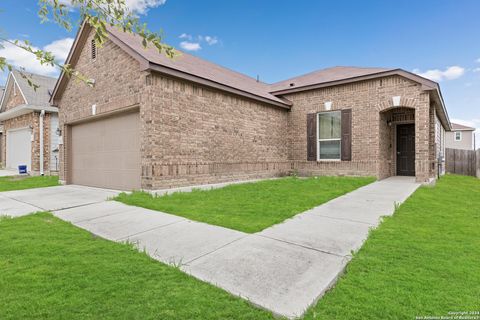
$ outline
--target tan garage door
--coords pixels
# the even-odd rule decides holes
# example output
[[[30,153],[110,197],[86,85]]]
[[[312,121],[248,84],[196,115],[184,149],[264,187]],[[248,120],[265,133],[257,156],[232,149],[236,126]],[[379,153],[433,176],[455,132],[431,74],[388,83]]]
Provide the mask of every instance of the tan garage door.
[[[140,189],[141,183],[141,171],[139,129],[139,114],[137,112],[114,116],[91,122],[75,125],[71,127],[70,172],[71,183],[75,184],[122,190]]]

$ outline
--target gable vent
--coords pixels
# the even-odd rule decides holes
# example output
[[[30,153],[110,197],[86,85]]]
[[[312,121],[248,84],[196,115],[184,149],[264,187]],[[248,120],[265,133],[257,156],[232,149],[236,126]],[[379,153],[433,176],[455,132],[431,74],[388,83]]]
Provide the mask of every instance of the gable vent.
[[[94,60],[96,59],[97,55],[97,50],[96,43],[94,39],[92,39],[91,42],[91,59]]]

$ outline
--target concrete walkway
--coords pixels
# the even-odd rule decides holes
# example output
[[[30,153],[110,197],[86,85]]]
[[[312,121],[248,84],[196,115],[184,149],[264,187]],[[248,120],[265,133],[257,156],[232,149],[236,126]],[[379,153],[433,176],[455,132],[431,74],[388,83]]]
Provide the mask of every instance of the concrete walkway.
[[[25,198],[20,191],[0,196],[45,210],[53,210],[55,215],[93,233],[110,240],[132,242],[157,260],[180,267],[184,271],[200,279],[211,283],[248,300],[254,304],[270,310],[276,314],[291,318],[298,317],[333,285],[350,259],[352,250],[359,249],[367,237],[369,229],[378,225],[382,216],[394,214],[395,203],[401,203],[413,193],[419,185],[415,183],[413,178],[394,177],[365,186],[256,234],[247,234],[233,230],[192,221],[178,216],[126,205],[112,201],[102,201],[116,193],[112,191],[105,191],[94,198],[82,187],[69,186],[38,189],[36,198]],[[61,190],[60,201],[55,201],[47,195],[41,196],[43,190],[53,188],[76,188],[84,194],[78,200],[72,199],[77,205],[66,205],[69,190]],[[0,198],[0,213],[3,204]]]

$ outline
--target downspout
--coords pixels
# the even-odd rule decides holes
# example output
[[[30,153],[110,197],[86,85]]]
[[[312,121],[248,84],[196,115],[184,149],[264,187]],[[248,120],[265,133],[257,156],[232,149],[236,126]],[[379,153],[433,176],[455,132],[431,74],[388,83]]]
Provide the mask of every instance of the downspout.
[[[44,127],[44,122],[45,110],[42,110],[40,114],[39,120],[40,140],[40,153],[39,151],[40,157],[40,175],[43,176],[44,174]]]

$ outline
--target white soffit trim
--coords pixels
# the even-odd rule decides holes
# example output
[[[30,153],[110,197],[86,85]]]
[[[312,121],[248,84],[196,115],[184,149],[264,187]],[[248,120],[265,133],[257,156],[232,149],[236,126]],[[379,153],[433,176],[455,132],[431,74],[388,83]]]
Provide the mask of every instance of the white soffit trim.
[[[3,121],[18,117],[22,115],[30,113],[30,112],[46,110],[44,111],[48,112],[55,113],[59,112],[57,107],[45,106],[44,107],[40,106],[36,106],[28,105],[24,104],[13,108],[1,113],[0,114],[0,121]]]

